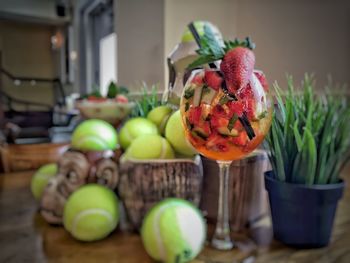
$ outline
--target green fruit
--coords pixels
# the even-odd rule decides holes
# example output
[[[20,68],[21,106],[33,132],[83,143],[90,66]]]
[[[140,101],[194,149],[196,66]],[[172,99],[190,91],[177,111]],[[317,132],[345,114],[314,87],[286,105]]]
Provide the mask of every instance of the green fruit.
[[[204,219],[199,210],[190,203],[181,199],[171,198],[164,200],[151,209],[144,219],[141,231],[142,239],[145,249],[151,257],[157,261],[166,262],[188,262],[196,257],[200,252],[203,247],[206,237],[206,225]]]
[[[128,120],[122,128],[121,128],[119,136],[121,145],[124,150],[126,150],[134,139],[140,136],[148,134],[158,134],[158,130],[156,125],[152,122],[149,120],[145,118],[144,118],[139,117]]]
[[[209,26],[212,31],[219,41],[222,41],[222,36],[218,28],[211,23],[206,21],[196,21],[195,20],[194,25],[200,37],[202,37],[204,34],[204,27],[205,25]],[[184,43],[184,42],[188,42],[195,41],[193,36],[187,26],[182,36],[181,42]]]
[[[57,165],[56,163],[52,163],[50,164],[46,164],[39,168],[33,176],[31,180],[31,191],[36,200],[40,200],[46,186],[49,180],[57,174],[57,169],[58,171]]]
[[[102,120],[95,119],[91,119],[85,121],[78,125],[72,135],[72,140],[71,144],[72,148],[83,151],[93,151],[114,150],[119,147],[117,133],[113,126],[106,122]]]
[[[155,108],[148,113],[147,118],[155,124],[156,124],[158,129],[159,133],[163,135],[164,133],[165,127],[168,120],[172,112],[172,109],[168,106],[160,106]]]
[[[111,190],[103,186],[95,184],[90,184],[83,186],[74,192],[67,201],[64,208],[64,228],[75,238],[82,241],[94,241],[102,239],[109,235],[116,227],[119,219],[118,200],[116,194]]]
[[[124,157],[128,159],[128,158],[135,159],[174,159],[174,153],[172,148],[168,141],[164,138],[159,135],[144,135],[136,138],[131,144],[129,148],[128,148]]]
[[[186,138],[185,133],[184,126],[183,128],[180,111],[178,110],[172,114],[167,123],[165,130],[165,136],[166,138],[170,143],[175,151],[180,154],[187,156],[192,156],[196,154],[195,150]]]

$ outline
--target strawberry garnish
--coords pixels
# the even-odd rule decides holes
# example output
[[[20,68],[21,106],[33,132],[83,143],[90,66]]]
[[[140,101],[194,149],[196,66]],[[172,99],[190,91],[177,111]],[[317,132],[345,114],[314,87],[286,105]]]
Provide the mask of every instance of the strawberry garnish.
[[[122,103],[128,103],[128,98],[126,96],[122,95],[117,95],[115,99],[117,102]]]
[[[253,75],[253,71],[255,62],[255,57],[252,51],[255,47],[254,43],[252,43],[249,37],[242,41],[236,39],[233,41],[224,41],[224,46],[216,39],[215,35],[209,27],[204,26],[204,36],[199,39],[199,37],[195,38],[197,43],[200,48],[196,51],[198,53],[199,57],[187,67],[193,69],[202,65],[208,64],[210,68],[217,68],[215,62],[222,60],[220,68],[221,69],[220,76],[223,76],[224,80],[222,84],[222,89],[227,96],[232,100],[238,100],[234,93],[238,90],[246,86]],[[255,138],[255,133],[244,113],[239,119],[248,135],[249,139]]]
[[[242,122],[236,121],[233,127],[234,129],[239,131],[243,131],[244,129],[243,125],[240,123]]]
[[[211,130],[210,126],[209,121],[204,121],[198,126],[203,129],[204,133],[205,133],[210,135],[211,134]]]
[[[227,114],[223,106],[222,106],[218,104],[217,105],[216,104],[212,110],[211,115],[212,113],[213,118],[217,118],[221,117],[226,118],[227,116]]]
[[[197,74],[193,77],[192,82],[193,84],[198,85],[198,86],[203,84],[203,78],[201,74]]]
[[[204,79],[206,84],[210,87],[214,89],[215,90],[219,90],[219,89],[221,86],[223,80],[219,75],[218,73],[214,71],[206,70],[205,73]]]
[[[242,100],[244,100],[248,98],[249,99],[253,99],[254,97],[254,96],[251,85],[250,84],[249,82],[248,84],[237,92],[237,96]]]
[[[231,101],[227,103],[227,104],[229,108],[229,118],[230,118],[235,114],[240,117],[241,116],[243,115],[244,107],[244,103],[243,105],[242,101]]]
[[[215,128],[222,127],[227,127],[229,122],[229,120],[225,118],[221,117],[217,118],[213,117],[212,119],[211,117],[210,123],[211,127]]]
[[[243,47],[236,47],[228,52],[224,57],[221,63],[220,68],[224,75],[226,81],[227,87],[229,92],[234,94],[238,90],[244,87],[248,84],[254,69],[255,62],[255,58],[254,54],[250,49]]]
[[[95,96],[91,95],[93,96],[89,96],[87,99],[88,101],[93,102],[103,102],[107,100],[107,98],[99,97]]]
[[[245,146],[247,144],[248,140],[247,134],[244,131],[240,133],[237,137],[234,137],[230,140],[234,145],[239,146]]]
[[[244,102],[244,109],[247,115],[248,119],[253,120],[255,119],[255,115],[256,101],[253,99],[246,99]]]
[[[194,125],[199,125],[201,118],[202,110],[203,109],[199,106],[195,107],[192,107],[189,109],[188,116],[190,123]]]
[[[212,133],[208,138],[206,144],[206,148],[209,150],[214,151],[225,152],[229,150],[228,143],[227,139],[224,138],[217,133]]]

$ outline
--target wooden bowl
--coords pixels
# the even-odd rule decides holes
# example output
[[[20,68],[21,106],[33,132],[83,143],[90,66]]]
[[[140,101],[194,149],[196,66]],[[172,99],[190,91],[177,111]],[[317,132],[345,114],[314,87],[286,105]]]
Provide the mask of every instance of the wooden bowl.
[[[135,105],[136,104],[132,102],[126,103],[121,103],[111,99],[107,99],[109,100],[98,102],[94,102],[86,100],[80,100],[76,102],[76,107],[80,112],[83,117],[89,119],[100,119],[110,123],[115,126],[116,126],[127,117]]]
[[[126,160],[121,159],[120,164],[120,179],[118,187],[118,192],[125,207],[128,218],[131,224],[134,229],[139,229],[145,215],[150,208],[160,201],[166,198],[175,197],[185,199],[191,202],[198,207],[201,197],[203,170],[200,156],[197,156],[192,159],[147,160]]]

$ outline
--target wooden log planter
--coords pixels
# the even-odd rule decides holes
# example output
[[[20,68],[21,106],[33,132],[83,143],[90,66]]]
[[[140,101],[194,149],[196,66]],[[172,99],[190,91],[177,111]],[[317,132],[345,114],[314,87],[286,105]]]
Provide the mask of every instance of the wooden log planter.
[[[121,159],[120,164],[120,179],[118,188],[118,192],[124,204],[129,221],[134,229],[139,229],[143,219],[148,210],[154,205],[165,198],[174,197],[186,199],[198,206],[201,198],[203,171],[200,155],[191,159],[152,160],[125,160]]]

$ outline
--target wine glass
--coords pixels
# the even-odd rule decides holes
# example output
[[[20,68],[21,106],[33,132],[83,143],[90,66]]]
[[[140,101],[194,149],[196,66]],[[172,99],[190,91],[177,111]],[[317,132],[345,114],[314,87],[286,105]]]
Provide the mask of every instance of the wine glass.
[[[248,84],[233,94],[228,91],[222,74],[219,69],[199,69],[193,71],[186,83],[181,97],[180,108],[183,124],[185,128],[186,137],[199,153],[210,159],[216,160],[219,166],[219,179],[220,183],[218,205],[218,212],[216,228],[211,242],[213,247],[222,250],[228,250],[232,248],[234,244],[230,237],[229,216],[228,197],[229,169],[233,160],[238,160],[246,156],[260,145],[267,133],[271,124],[272,112],[272,103],[269,95],[265,77],[261,71],[254,71]]]

